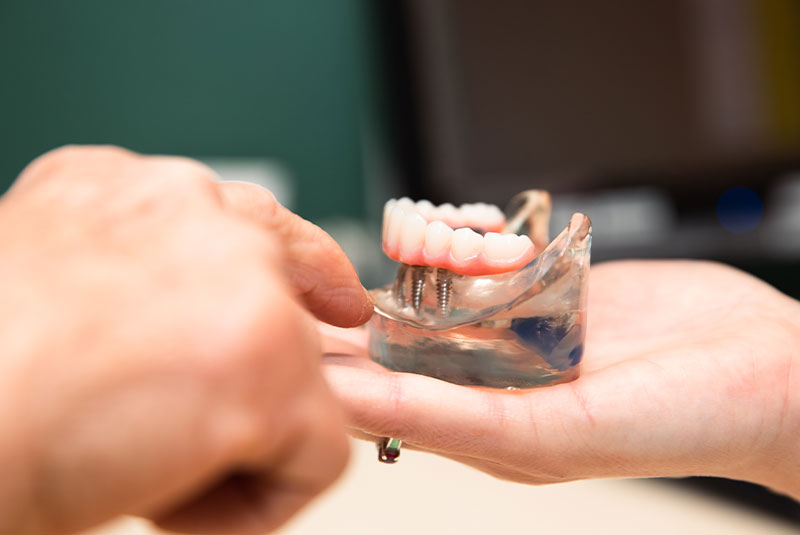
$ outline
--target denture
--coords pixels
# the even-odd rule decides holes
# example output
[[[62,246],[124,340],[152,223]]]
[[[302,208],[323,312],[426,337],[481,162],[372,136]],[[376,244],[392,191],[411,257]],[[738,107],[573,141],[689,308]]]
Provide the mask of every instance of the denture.
[[[447,204],[436,207],[427,201],[414,202],[406,198],[386,202],[383,229],[383,248],[389,256],[401,263],[392,284],[371,291],[376,313],[369,324],[371,357],[378,363],[396,371],[419,373],[460,384],[499,388],[527,388],[571,380],[577,377],[585,330],[586,294],[591,242],[591,221],[582,213],[574,213],[565,229],[549,242],[550,195],[543,190],[529,190],[514,197],[504,213],[494,206],[482,203],[457,207]]]
[[[398,200],[389,200],[384,207],[383,228],[383,250],[391,259],[406,264],[447,269],[457,274],[478,276],[503,273],[516,270],[528,263],[535,255],[535,246],[528,236],[504,231],[507,222],[503,212],[496,206],[484,203],[464,204],[458,207],[448,203],[437,206],[426,200],[415,202],[405,197]]]
[[[587,286],[591,244],[591,222],[585,214],[574,213],[565,229],[549,242],[550,195],[543,190],[528,190],[513,198],[504,214],[495,206],[482,203],[454,206],[446,203],[437,207],[427,201],[414,202],[406,197],[385,203],[382,240],[384,253],[401,264],[392,284],[371,291],[376,312],[368,324],[370,358],[379,365],[396,372],[419,374],[465,386],[514,390],[541,387],[577,379],[585,341]],[[402,442],[388,436],[379,442],[379,459],[386,463],[397,462]]]

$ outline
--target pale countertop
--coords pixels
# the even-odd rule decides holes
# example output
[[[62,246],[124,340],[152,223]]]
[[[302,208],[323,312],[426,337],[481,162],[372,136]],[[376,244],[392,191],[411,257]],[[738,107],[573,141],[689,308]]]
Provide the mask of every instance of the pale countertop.
[[[535,487],[500,481],[454,462],[423,453],[405,451],[396,465],[383,465],[377,462],[375,445],[354,441],[350,466],[341,480],[277,533],[291,535],[345,534],[349,535],[476,534],[484,535],[497,533],[624,534],[773,535],[798,534],[798,528],[754,511],[673,485],[646,480],[607,480],[576,482],[551,486]],[[147,523],[137,519],[127,518],[90,532],[112,535],[140,535],[158,533]]]

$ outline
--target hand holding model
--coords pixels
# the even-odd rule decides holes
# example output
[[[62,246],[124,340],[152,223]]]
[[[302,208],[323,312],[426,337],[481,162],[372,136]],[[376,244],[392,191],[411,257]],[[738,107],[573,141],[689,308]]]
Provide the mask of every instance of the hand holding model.
[[[361,330],[324,329],[328,379],[344,404],[354,434],[363,438],[392,437],[403,440],[403,448],[424,450],[448,457],[505,479],[540,484],[587,478],[710,475],[754,481],[800,499],[800,304],[746,273],[718,264],[689,261],[619,261],[593,266],[589,279],[588,328],[581,376],[576,381],[537,389],[509,392],[502,390],[461,386],[420,375],[391,372],[366,359],[366,338]]]
[[[320,374],[320,348],[330,353],[326,370],[355,434],[368,438],[390,436],[404,440],[406,446],[442,454],[503,478],[532,483],[548,483],[589,477],[715,475],[756,481],[800,498],[800,305],[767,285],[732,268],[701,262],[616,262],[592,267],[589,288],[589,320],[582,376],[574,382],[518,392],[459,386],[424,376],[387,371],[365,357],[364,331],[327,328],[321,343],[311,317],[345,328],[368,320],[373,306],[342,251],[323,231],[283,209],[265,189],[246,184],[216,183],[209,168],[182,158],[140,156],[117,148],[69,147],[48,153],[31,164],[0,203],[0,494],[0,533],[49,534],[74,532],[124,513],[144,515],[172,529],[197,533],[262,533],[279,525],[339,475],[348,453],[338,406]],[[504,242],[495,255],[527,252]]]
[[[183,158],[141,156],[113,147],[67,147],[44,155],[31,164],[0,203],[0,474],[0,534],[72,533],[126,512],[147,516],[170,528],[198,533],[262,533],[277,526],[331,482],[342,471],[348,452],[339,409],[320,374],[320,345],[308,309],[320,319],[345,327],[366,322],[373,308],[344,254],[326,233],[282,208],[266,190],[252,185],[214,182],[210,169]]]

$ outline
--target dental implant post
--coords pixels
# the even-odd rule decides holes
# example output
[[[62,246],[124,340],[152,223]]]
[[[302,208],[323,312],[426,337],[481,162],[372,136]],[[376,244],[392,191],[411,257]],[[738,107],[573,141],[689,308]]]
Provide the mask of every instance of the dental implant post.
[[[424,296],[425,278],[425,268],[421,266],[415,266],[412,268],[411,283],[411,303],[416,313],[419,314],[422,306],[422,301]]]
[[[437,310],[439,317],[448,317],[450,310],[450,303],[452,292],[452,279],[453,273],[447,269],[439,268],[437,270],[436,284],[437,304]]]
[[[402,309],[405,305],[405,295],[402,289],[402,284],[407,272],[410,267],[406,264],[401,264],[398,271],[394,284],[393,291],[397,301],[397,306]]]

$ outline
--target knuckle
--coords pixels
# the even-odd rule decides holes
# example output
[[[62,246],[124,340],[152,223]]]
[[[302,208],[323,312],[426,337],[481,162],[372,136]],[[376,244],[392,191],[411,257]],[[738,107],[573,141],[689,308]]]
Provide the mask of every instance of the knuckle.
[[[213,204],[218,197],[214,181],[216,176],[213,171],[202,163],[187,158],[174,156],[141,156],[136,165],[127,169],[127,176],[135,192],[136,198],[163,209],[173,209],[177,204],[186,205],[188,200],[192,204],[208,205],[209,201]]]
[[[20,180],[29,180],[47,176],[52,176],[72,167],[90,163],[94,164],[101,162],[107,165],[136,157],[136,154],[123,148],[110,145],[64,145],[51,150],[34,159],[20,174]]]
[[[203,185],[213,183],[218,178],[215,172],[208,166],[196,160],[190,158],[179,156],[157,156],[152,158],[166,170],[165,174],[169,176],[174,183],[185,184]]]
[[[65,145],[51,150],[41,155],[33,161],[33,164],[49,164],[58,163],[71,160],[84,153],[85,147],[74,145]]]
[[[45,159],[61,161],[70,161],[75,159],[94,158],[109,158],[132,157],[136,154],[122,147],[111,145],[82,145],[68,144],[54,149],[42,155],[40,158]]]

